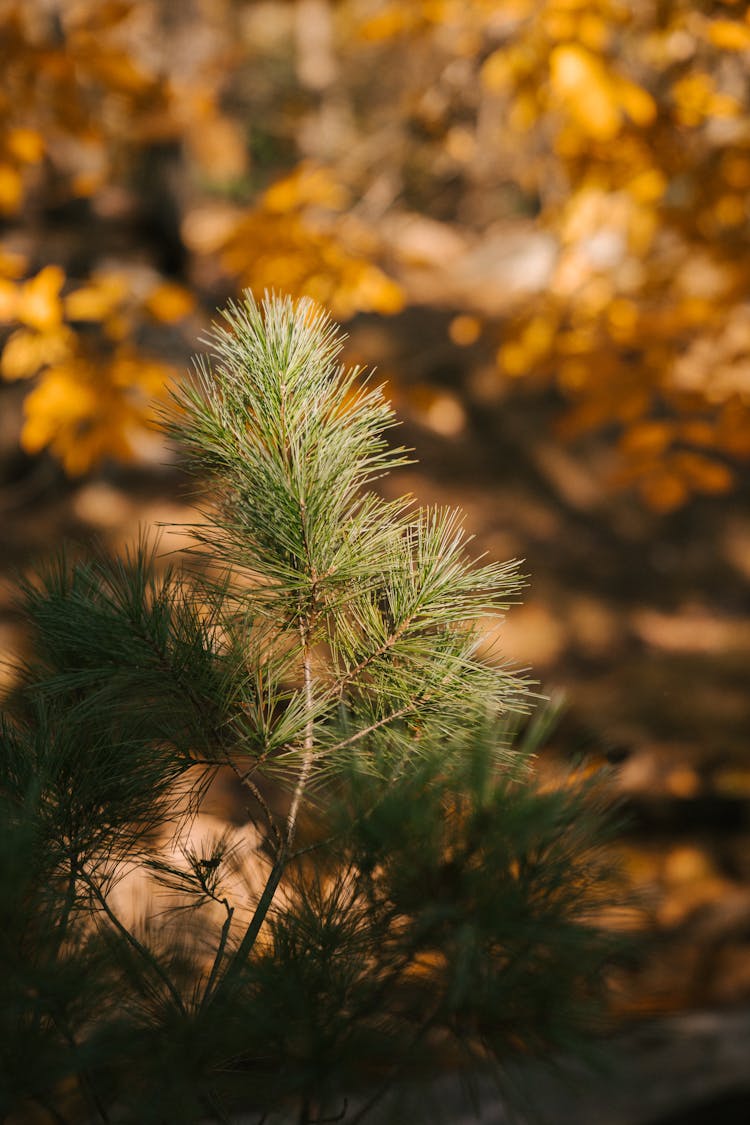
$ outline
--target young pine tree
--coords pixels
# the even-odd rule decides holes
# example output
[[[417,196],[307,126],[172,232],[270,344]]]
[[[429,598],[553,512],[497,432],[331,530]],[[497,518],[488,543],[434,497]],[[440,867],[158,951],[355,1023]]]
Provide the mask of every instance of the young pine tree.
[[[610,891],[601,860],[601,800],[578,786],[552,792],[536,785],[529,757],[538,723],[519,741],[516,721],[532,698],[523,679],[477,658],[480,619],[506,610],[522,587],[515,563],[471,563],[459,512],[382,499],[371,484],[406,460],[384,437],[395,421],[381,390],[336,363],[341,339],[311,303],[270,298],[259,308],[249,296],[226,311],[194,380],[179,391],[167,424],[209,492],[210,504],[194,532],[201,565],[163,569],[143,543],[124,559],[57,563],[22,588],[35,649],[6,708],[0,735],[2,933],[0,1113],[17,1122],[34,1108],[52,1121],[191,1122],[281,1111],[297,1121],[361,1121],[390,1082],[462,1059],[507,1062],[520,1053],[570,1050],[591,1024],[601,971],[611,944],[595,920]],[[232,775],[245,792],[251,829],[244,855],[231,829],[196,844],[187,831],[206,787],[219,772]],[[129,921],[117,905],[116,885],[138,867],[164,895],[143,918]]]

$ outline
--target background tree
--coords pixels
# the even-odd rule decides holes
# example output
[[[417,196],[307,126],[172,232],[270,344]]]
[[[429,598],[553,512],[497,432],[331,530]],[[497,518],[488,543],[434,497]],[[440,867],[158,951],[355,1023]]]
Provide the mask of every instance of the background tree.
[[[73,473],[82,473],[108,453],[122,458],[142,451],[149,402],[168,374],[153,353],[181,347],[180,327],[197,302],[222,300],[237,282],[313,296],[344,319],[364,311],[391,315],[411,305],[434,303],[452,313],[452,339],[484,348],[497,364],[497,381],[551,380],[570,404],[562,429],[570,438],[591,429],[613,434],[620,466],[611,483],[632,485],[657,512],[677,508],[694,492],[725,492],[748,451],[747,194],[750,153],[745,117],[750,26],[741,3],[622,4],[617,0],[519,0],[394,4],[387,0],[307,0],[180,7],[153,0],[61,5],[6,1],[2,10],[6,54],[0,201],[9,222],[0,265],[0,313],[9,327],[1,368],[5,380],[37,379],[26,400],[22,445],[31,453],[50,446]]]

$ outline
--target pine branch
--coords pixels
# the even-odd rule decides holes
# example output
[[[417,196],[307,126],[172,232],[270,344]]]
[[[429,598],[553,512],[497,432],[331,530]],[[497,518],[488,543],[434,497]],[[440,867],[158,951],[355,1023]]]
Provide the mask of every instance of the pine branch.
[[[210,1002],[220,970],[227,944],[234,914],[234,910],[225,897],[222,901],[226,911],[226,917],[222,927],[219,941],[201,1002],[201,1007],[205,1007]]]
[[[182,998],[178,990],[156,957],[139,941],[128,927],[123,924],[112,909],[97,882],[88,873],[84,868],[79,868],[79,874],[82,880],[94,896],[99,906],[115,929],[130,947],[134,950],[149,969],[162,983],[179,1011],[184,1014],[186,1009]]]

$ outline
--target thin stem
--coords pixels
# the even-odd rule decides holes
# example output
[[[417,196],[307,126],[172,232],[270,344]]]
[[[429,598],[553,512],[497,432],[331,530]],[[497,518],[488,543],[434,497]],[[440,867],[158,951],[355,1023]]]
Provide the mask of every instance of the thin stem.
[[[54,956],[58,955],[64,944],[67,937],[71,913],[75,904],[76,884],[78,865],[78,858],[76,852],[71,852],[69,859],[69,866],[65,898],[62,911],[57,928]]]
[[[235,909],[231,907],[227,899],[225,897],[222,901],[226,911],[226,917],[222,929],[219,942],[201,1004],[204,1008],[210,999],[217,977],[226,946]]]
[[[346,671],[339,683],[338,689],[342,694],[346,685],[351,682],[373,662],[388,652],[402,637],[413,620],[414,615],[408,615],[401,623],[386,639],[381,645],[366,656],[356,665]]]
[[[303,651],[303,667],[305,698],[308,717],[306,722],[304,744],[303,742],[304,755],[303,762],[293,796],[286,824],[286,848],[291,849],[294,838],[299,807],[311,772],[314,760],[314,732],[311,657],[308,628],[303,621],[300,626]]]
[[[283,850],[277,857],[257,905],[252,919],[237,949],[227,970],[213,990],[211,1001],[215,1000],[237,976],[252,949],[259,932],[267,915],[287,864],[287,853]]]
[[[112,910],[98,885],[82,867],[80,873],[82,878],[96,898],[102,909],[114,927],[147,964],[164,985],[181,1013],[185,1013],[185,1007],[182,999],[177,989],[163,968],[155,957],[120,920]]]
[[[282,845],[281,833],[269,806],[262,794],[250,777],[251,773],[257,768],[257,762],[248,770],[242,771],[232,759],[227,749],[223,749],[226,761],[243,787],[247,788],[263,812],[279,849]]]
[[[240,971],[251,951],[271,906],[289,859],[289,855],[294,839],[299,809],[314,761],[314,731],[312,665],[310,642],[310,629],[314,608],[314,604],[308,616],[301,619],[299,627],[302,646],[303,674],[307,715],[303,746],[304,758],[288,814],[284,839],[280,843],[277,856],[252,918],[225,974],[212,990],[212,1000],[222,992]],[[305,506],[301,503],[302,523],[305,531]],[[313,587],[316,578],[313,573]],[[275,826],[271,818],[268,822]],[[315,601],[314,592],[311,601]]]
[[[66,891],[61,913],[55,930],[53,945],[50,954],[50,961],[56,964],[67,937],[71,914],[75,905],[77,876],[79,870],[76,852],[71,852],[69,856],[69,866]],[[66,1017],[64,1004],[52,1001],[50,1015],[51,1019],[75,1054],[79,1052],[79,1045]],[[104,1123],[109,1122],[109,1118],[95,1090],[93,1080],[84,1066],[75,1066],[75,1075],[98,1115]],[[55,1107],[44,1102],[40,1102],[56,1121],[68,1125],[66,1120]],[[42,1010],[40,1006],[36,1011],[33,1022],[34,1029],[38,1030],[42,1020]]]
[[[279,828],[272,813],[268,804],[258,788],[250,779],[247,775],[244,775],[241,782],[247,787],[263,811],[278,847],[281,847],[283,842]]]
[[[435,689],[431,691],[418,692],[402,707],[378,720],[367,727],[358,731],[353,735],[331,747],[325,748],[313,756],[317,758],[333,754],[357,742],[373,732],[413,711],[418,706],[429,702],[434,695]],[[450,678],[450,672],[440,682],[441,688]]]
[[[422,701],[418,695],[406,705],[375,722],[351,736],[330,747],[318,752],[317,757],[335,753],[353,744],[387,724],[395,721],[412,711],[418,702]]]

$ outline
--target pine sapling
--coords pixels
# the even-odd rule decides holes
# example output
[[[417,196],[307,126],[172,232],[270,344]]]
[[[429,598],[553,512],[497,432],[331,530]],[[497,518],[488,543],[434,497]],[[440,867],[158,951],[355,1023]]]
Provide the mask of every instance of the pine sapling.
[[[471,561],[459,511],[383,498],[375,482],[408,461],[407,451],[386,441],[396,419],[379,386],[337,362],[342,338],[314,304],[270,297],[259,307],[248,293],[212,331],[193,378],[178,390],[165,424],[209,498],[194,529],[195,556],[181,571],[162,564],[144,542],[122,560],[59,561],[23,587],[36,648],[3,717],[0,792],[8,828],[0,853],[13,923],[5,938],[4,1033],[47,1062],[22,1066],[12,1048],[4,1051],[0,1105],[7,1114],[35,1101],[59,1120],[224,1121],[238,1108],[265,1113],[292,1105],[300,1123],[341,1111],[341,1120],[359,1121],[406,1067],[431,1066],[464,1050],[476,1061],[571,1047],[588,1025],[610,942],[596,919],[611,892],[601,859],[601,800],[577,786],[551,793],[536,785],[529,754],[542,732],[537,718],[516,734],[534,699],[522,675],[479,658],[483,619],[506,612],[523,587],[517,564]],[[230,828],[196,846],[187,831],[208,784],[223,772],[245,793],[253,835],[244,855]],[[121,916],[112,891],[135,865],[172,898],[138,925]]]

